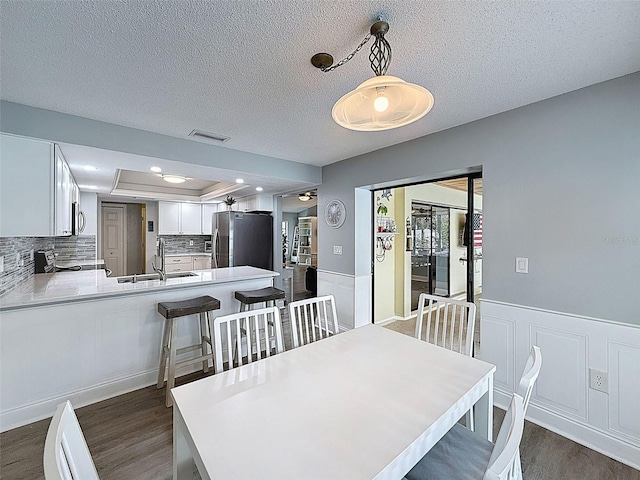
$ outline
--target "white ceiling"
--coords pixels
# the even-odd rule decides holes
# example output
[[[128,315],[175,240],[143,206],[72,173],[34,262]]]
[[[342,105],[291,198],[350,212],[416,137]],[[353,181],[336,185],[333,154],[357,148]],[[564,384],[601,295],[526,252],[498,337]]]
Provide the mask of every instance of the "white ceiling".
[[[116,2],[105,1],[59,2],[3,0],[0,24],[2,99],[179,137],[197,129],[232,137],[220,146],[304,163],[323,165],[448,128],[640,70],[640,2],[636,1],[400,1],[393,2],[304,0],[202,1],[175,0]],[[368,45],[349,63],[331,73],[322,73],[309,64],[312,54],[326,50],[338,60],[355,48],[379,13],[391,24],[387,38],[394,52],[389,73],[430,89],[436,102],[430,114],[410,126],[379,133],[351,132],[336,125],[329,116],[334,101],[373,75],[368,64]]]

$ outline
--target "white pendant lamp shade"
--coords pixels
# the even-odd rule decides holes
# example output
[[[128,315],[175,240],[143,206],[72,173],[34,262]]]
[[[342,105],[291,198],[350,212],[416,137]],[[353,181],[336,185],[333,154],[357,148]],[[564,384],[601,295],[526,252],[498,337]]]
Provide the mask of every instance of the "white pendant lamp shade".
[[[380,75],[363,82],[354,90],[348,93],[338,100],[332,110],[332,116],[335,122],[345,128],[360,131],[381,131],[400,127],[411,123],[421,118],[429,112],[434,104],[434,97],[428,90],[420,86],[406,82],[400,78],[388,75]]]

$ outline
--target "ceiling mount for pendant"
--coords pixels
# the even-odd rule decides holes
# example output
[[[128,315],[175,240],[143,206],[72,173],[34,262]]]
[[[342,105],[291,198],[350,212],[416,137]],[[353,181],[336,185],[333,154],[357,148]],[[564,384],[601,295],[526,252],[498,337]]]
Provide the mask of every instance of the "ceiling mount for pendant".
[[[375,38],[369,54],[370,67],[377,76],[364,82],[338,100],[332,110],[332,118],[340,125],[349,129],[361,131],[382,131],[406,125],[420,119],[430,111],[434,103],[433,95],[425,88],[386,74],[391,62],[391,46],[384,36],[389,30],[389,23],[379,19],[371,27],[369,33],[352,53],[334,65],[332,56],[327,53],[316,53],[310,61],[315,67],[326,73],[334,70],[350,61],[373,36]]]

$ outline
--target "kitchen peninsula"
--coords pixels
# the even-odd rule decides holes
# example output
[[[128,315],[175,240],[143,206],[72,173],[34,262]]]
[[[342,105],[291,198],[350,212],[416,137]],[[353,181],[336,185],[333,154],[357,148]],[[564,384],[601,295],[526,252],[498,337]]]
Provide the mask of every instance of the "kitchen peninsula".
[[[220,309],[215,314],[221,315],[239,311],[239,303],[234,298],[234,291],[270,287],[277,272],[247,266],[194,271],[192,276],[120,284],[117,278],[107,278],[102,270],[35,275],[24,284],[0,298],[0,430],[5,431],[52,415],[57,405],[68,398],[78,407],[153,384],[156,380],[163,322],[156,310],[157,302],[182,300],[203,295],[210,295],[220,300]],[[198,336],[197,323],[188,318],[181,319],[179,345],[196,343]],[[183,370],[178,375],[192,371]]]

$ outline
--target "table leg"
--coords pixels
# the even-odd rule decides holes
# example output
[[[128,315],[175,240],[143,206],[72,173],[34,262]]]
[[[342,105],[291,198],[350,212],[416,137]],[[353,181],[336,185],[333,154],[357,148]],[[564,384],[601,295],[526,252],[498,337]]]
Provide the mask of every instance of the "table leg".
[[[487,381],[487,390],[483,396],[478,401],[475,406],[475,432],[492,442],[493,442],[493,375],[490,375]]]
[[[174,404],[173,413],[173,479],[177,480],[199,478],[197,474],[198,470],[185,437],[186,427],[178,409]]]

